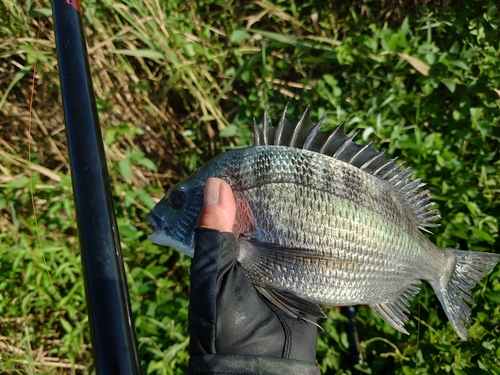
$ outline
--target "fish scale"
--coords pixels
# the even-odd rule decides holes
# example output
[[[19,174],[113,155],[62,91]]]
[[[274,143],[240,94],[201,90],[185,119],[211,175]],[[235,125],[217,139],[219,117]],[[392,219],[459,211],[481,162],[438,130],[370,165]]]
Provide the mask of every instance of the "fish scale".
[[[266,112],[261,129],[254,123],[254,146],[229,151],[216,157],[185,180],[172,187],[147,217],[155,229],[149,240],[161,245],[171,246],[191,256],[194,252],[194,232],[197,217],[202,207],[203,188],[208,177],[217,177],[226,180],[232,188],[236,205],[236,220],[233,231],[240,245],[235,250],[236,261],[263,296],[291,316],[315,322],[316,318],[324,315],[318,304],[340,306],[366,303],[394,328],[407,333],[403,325],[409,320],[407,306],[419,290],[418,284],[426,280],[433,288],[455,330],[462,339],[466,339],[471,310],[465,302],[473,303],[471,288],[500,261],[499,254],[438,248],[420,232],[438,225],[433,221],[440,217],[436,210],[428,209],[433,203],[428,190],[422,190],[421,179],[411,180],[412,168],[403,168],[374,148],[372,143],[361,147],[345,134],[342,124],[330,133],[320,129],[324,116],[314,125],[310,119],[308,108],[296,124],[284,112],[277,127],[272,127]]]

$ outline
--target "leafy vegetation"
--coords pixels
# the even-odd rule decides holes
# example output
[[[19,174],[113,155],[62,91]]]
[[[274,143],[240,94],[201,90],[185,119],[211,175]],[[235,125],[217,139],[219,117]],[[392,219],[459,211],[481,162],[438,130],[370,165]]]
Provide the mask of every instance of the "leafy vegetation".
[[[314,119],[326,112],[329,128],[346,119],[347,129],[362,129],[357,141],[375,140],[376,146],[405,161],[428,184],[443,218],[432,239],[441,247],[500,252],[498,221],[500,185],[500,65],[499,10],[492,0],[423,4],[417,1],[386,2],[266,1],[247,2],[216,0],[191,1],[108,0],[83,2],[91,65],[109,164],[144,374],[184,374],[187,362],[188,259],[174,251],[150,244],[146,238],[151,231],[144,217],[167,188],[222,151],[249,144],[253,117],[260,118],[266,108],[275,120],[288,102],[290,116],[296,119],[309,103]],[[89,335],[62,116],[50,4],[47,0],[23,2],[4,0],[0,6],[0,302],[0,372],[14,374],[91,373]],[[361,305],[356,314],[364,363],[356,370],[368,374],[500,374],[500,270],[498,266],[475,290],[469,341],[463,343],[454,332],[430,287],[425,284],[411,306],[410,337],[395,331],[368,308]],[[324,374],[352,374],[346,330],[347,321],[338,308],[328,308],[318,346],[318,362]]]

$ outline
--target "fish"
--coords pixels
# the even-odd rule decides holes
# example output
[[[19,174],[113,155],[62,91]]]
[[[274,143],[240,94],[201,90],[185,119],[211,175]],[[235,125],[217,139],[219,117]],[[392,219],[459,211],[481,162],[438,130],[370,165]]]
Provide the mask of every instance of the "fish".
[[[175,248],[192,257],[194,253],[194,232],[203,201],[203,190],[207,178],[218,177],[229,183],[234,194],[237,212],[233,232],[240,246],[234,251],[237,262],[260,293],[290,316],[311,321],[324,315],[320,305],[333,306],[368,305],[396,330],[409,334],[404,326],[409,320],[409,304],[418,293],[421,282],[426,281],[432,286],[449,320],[460,338],[467,341],[471,317],[472,289],[500,260],[500,254],[439,248],[422,233],[439,225],[435,221],[440,218],[438,211],[434,209],[431,195],[420,178],[412,179],[413,168],[403,166],[376,149],[372,142],[361,146],[353,140],[356,134],[347,137],[343,122],[332,131],[322,131],[325,115],[313,124],[308,106],[296,123],[288,117],[286,107],[276,127],[272,125],[266,110],[260,127],[254,122],[253,146],[228,151],[215,157],[183,181],[172,187],[146,217],[155,229],[148,238],[154,243]]]

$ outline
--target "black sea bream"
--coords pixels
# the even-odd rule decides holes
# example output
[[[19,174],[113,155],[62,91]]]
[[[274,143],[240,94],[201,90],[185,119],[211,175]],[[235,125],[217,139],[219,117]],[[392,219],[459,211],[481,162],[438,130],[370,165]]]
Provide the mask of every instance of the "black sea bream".
[[[466,339],[471,309],[465,302],[473,303],[471,288],[500,261],[498,254],[439,248],[421,234],[421,230],[437,225],[432,221],[439,218],[436,210],[427,210],[432,203],[428,190],[421,191],[422,181],[410,179],[412,168],[402,168],[370,145],[360,146],[344,133],[343,124],[327,134],[320,129],[322,119],[314,125],[307,110],[296,124],[290,121],[284,112],[277,127],[273,127],[265,114],[261,130],[255,125],[253,146],[229,151],[214,158],[188,178],[170,189],[147,218],[157,229],[149,238],[155,243],[173,247],[192,256],[196,220],[202,206],[203,188],[208,177],[218,177],[228,181],[233,191],[237,206],[237,217],[233,232],[239,240],[236,258],[254,284],[268,299],[293,316],[310,320],[322,314],[318,304],[337,306],[367,304],[394,328],[405,333],[404,323],[408,321],[406,305],[419,291],[418,285],[423,279],[431,284],[455,330],[462,339]]]

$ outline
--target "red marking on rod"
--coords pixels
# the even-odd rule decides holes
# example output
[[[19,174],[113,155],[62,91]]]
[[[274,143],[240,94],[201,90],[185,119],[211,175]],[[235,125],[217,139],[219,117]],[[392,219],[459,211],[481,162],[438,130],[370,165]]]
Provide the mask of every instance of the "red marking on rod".
[[[68,5],[70,5],[76,10],[80,13],[81,13],[80,0],[65,0]]]

